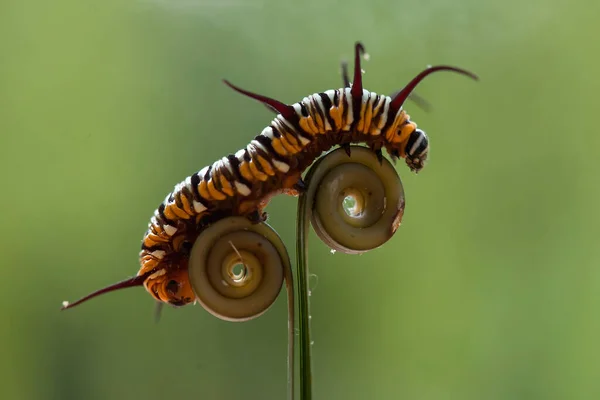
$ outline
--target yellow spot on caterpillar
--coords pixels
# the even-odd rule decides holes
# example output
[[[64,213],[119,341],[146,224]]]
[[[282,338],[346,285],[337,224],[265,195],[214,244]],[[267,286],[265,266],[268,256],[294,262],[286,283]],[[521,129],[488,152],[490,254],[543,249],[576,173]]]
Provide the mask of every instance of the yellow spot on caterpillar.
[[[288,155],[288,152],[283,146],[280,139],[278,138],[274,138],[271,143],[272,146],[275,151],[280,155],[284,156]]]
[[[289,141],[288,136],[291,136],[291,134],[283,134],[280,139],[282,144],[288,152],[292,155],[297,153],[302,150],[301,149],[300,147],[296,147],[292,145]]]
[[[367,103],[366,108],[363,120],[364,122],[363,129],[364,129],[363,133],[370,134],[371,132],[371,125],[373,114],[373,102],[376,100],[372,96],[369,100],[368,105]]]
[[[370,108],[370,97],[367,96],[365,91],[363,91],[363,95],[361,103],[361,108],[359,112],[359,116],[357,126],[357,131],[362,133],[366,133],[369,131],[364,127],[368,127],[368,126],[365,119],[365,112],[366,114],[368,108]]]
[[[324,124],[324,122],[320,114],[317,110],[317,107],[319,107],[319,105],[313,102],[313,106],[315,109],[314,113],[313,113],[316,132],[322,134],[326,133],[327,130]]]
[[[153,240],[152,239],[149,235],[145,237],[144,242],[143,242],[146,247],[150,247],[154,246],[158,244],[157,241]]]
[[[338,107],[332,106],[329,111],[329,113],[334,122],[335,125],[334,130],[338,130],[341,129],[342,125],[342,116],[343,110],[341,105],[342,103],[340,100],[340,107]]]
[[[263,170],[267,175],[271,176],[275,175],[275,171],[274,171],[272,166],[266,159],[261,156],[257,155],[256,159],[257,159]]]
[[[375,115],[380,112],[381,109],[386,102],[386,97],[380,97],[378,102],[375,105],[374,103],[373,111],[373,115]],[[373,101],[375,101],[374,99]]]
[[[412,132],[414,132],[416,128],[416,124],[415,124],[412,122],[408,123],[406,123],[401,129],[401,135],[400,135],[402,139],[407,140]]]
[[[255,180],[255,179],[249,168],[248,162],[244,161],[240,163],[239,168],[241,174],[247,181],[251,182]]]
[[[169,216],[169,219],[173,219],[175,220],[179,218],[184,219],[189,219],[190,215],[188,214],[183,210],[178,207],[176,203],[172,203],[165,207],[165,216],[168,208],[170,213],[171,212],[176,215],[176,218],[170,218]]]
[[[302,150],[302,148],[293,135],[296,131],[293,127],[289,126],[287,122],[277,119],[278,129],[279,133],[280,131],[280,136],[279,140],[284,149],[291,154],[294,154]]]
[[[295,152],[301,151],[302,147],[300,143],[292,133],[288,130],[282,130],[283,134],[282,136],[284,139],[284,141],[287,141],[294,151]]]
[[[226,195],[217,190],[214,183],[214,182],[212,178],[208,181],[207,185],[208,191],[214,199],[218,200],[222,200],[226,199]]]
[[[146,236],[148,236],[148,239],[156,243],[160,243],[158,242],[164,243],[169,241],[169,239],[161,236],[150,233]]]
[[[314,124],[311,124],[310,117],[301,117],[299,121],[299,125],[301,129],[308,133],[314,136],[317,132],[313,128]]]
[[[158,222],[154,216],[151,220],[151,222],[149,225],[149,227],[152,233],[156,234],[154,235],[159,235],[163,232],[159,225],[158,227]]]
[[[159,261],[153,258],[148,254],[146,254],[142,259],[142,266],[138,273],[138,276],[144,274],[153,269],[159,264]]]
[[[233,189],[230,183],[226,178],[224,175],[221,175],[219,179],[221,184],[222,188],[221,190],[227,195],[231,197],[234,195]]]
[[[260,171],[258,169],[253,159],[247,164],[249,164],[249,168],[253,174],[256,178],[257,179],[261,181],[265,181],[268,177],[267,175]]]
[[[208,188],[206,180],[202,179],[198,186],[198,191],[201,197],[205,198],[203,199],[211,200],[213,199],[208,190]]]
[[[393,122],[390,126],[385,133],[385,138],[391,143],[396,143],[404,141],[405,139],[397,136],[398,127],[402,124],[405,120],[406,115],[404,111],[399,111],[396,115]]]
[[[313,116],[314,115],[310,115],[307,119],[307,121],[315,133],[317,134],[321,133]]]
[[[192,207],[189,201],[186,196],[182,193],[180,193],[179,196],[179,198],[182,204],[183,208],[184,211],[190,216],[194,214]]]
[[[163,212],[166,217],[170,220],[177,220],[178,218],[178,217],[174,212],[172,208],[172,206],[173,204],[169,205],[166,205],[164,210]]]
[[[308,132],[314,134],[312,135],[318,134],[320,133],[318,128],[311,114],[307,117],[303,118],[310,129],[309,128]],[[302,121],[303,120],[299,121],[302,122]]]
[[[371,135],[381,135],[381,130],[384,126],[387,121],[387,114],[389,107],[389,103],[390,99],[387,97],[380,97],[379,101],[376,105],[373,111]]]

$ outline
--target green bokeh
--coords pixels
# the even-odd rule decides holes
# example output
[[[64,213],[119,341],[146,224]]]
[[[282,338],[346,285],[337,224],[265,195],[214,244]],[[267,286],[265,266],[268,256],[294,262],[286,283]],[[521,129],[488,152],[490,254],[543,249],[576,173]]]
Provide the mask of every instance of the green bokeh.
[[[286,308],[284,295],[262,318],[240,325],[217,320],[198,306],[166,311],[159,325],[153,322],[153,300],[141,289],[114,293],[66,313],[59,312],[60,303],[136,273],[139,244],[153,210],[177,182],[218,158],[242,147],[268,124],[272,115],[260,105],[237,94],[220,83],[225,77],[242,86],[289,102],[341,84],[338,62],[352,55],[353,42],[362,40],[371,56],[364,77],[367,89],[387,93],[397,89],[427,64],[448,63],[472,69],[483,79],[477,84],[452,74],[436,74],[417,89],[435,106],[430,114],[407,104],[412,118],[431,136],[431,162],[417,177],[398,164],[408,197],[403,226],[387,246],[358,257],[332,253],[311,235],[312,306],[315,399],[527,399],[596,399],[600,397],[600,250],[595,246],[600,234],[600,199],[597,125],[600,58],[597,46],[599,2],[591,0],[568,4],[557,0],[486,2],[473,0],[417,2],[399,1],[153,0],[89,2],[4,0],[0,5],[0,147],[2,227],[0,235],[2,286],[0,293],[0,391],[2,399],[284,399],[286,387]],[[295,198],[276,198],[269,207],[270,222],[293,249]]]

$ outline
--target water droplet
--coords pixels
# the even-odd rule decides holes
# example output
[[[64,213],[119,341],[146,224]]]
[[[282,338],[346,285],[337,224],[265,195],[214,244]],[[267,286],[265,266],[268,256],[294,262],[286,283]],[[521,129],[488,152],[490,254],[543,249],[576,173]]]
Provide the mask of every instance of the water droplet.
[[[309,277],[309,284],[310,290],[315,290],[318,285],[319,279],[318,281],[318,276],[315,274],[310,274]]]

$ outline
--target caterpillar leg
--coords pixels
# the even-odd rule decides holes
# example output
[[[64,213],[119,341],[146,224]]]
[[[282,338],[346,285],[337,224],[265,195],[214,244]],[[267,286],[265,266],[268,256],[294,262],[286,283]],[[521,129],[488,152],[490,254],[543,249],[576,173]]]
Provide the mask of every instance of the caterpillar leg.
[[[247,218],[254,224],[262,223],[263,222],[267,221],[268,217],[268,214],[260,209],[258,209],[251,212],[247,215]]]
[[[347,144],[342,144],[341,146],[344,150],[348,156],[349,158],[351,155],[351,148],[350,143],[345,143]]]
[[[378,159],[380,165],[382,165],[383,161],[383,154],[381,148],[377,149],[373,149]]]
[[[293,189],[299,193],[297,194],[303,193],[307,190],[307,186],[306,184],[301,177],[299,177],[297,182],[293,185],[292,189]]]

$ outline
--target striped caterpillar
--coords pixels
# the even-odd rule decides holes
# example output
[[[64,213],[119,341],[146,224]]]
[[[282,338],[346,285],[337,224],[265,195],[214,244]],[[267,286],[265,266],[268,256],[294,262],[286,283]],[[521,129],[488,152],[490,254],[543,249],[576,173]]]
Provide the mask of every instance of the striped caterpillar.
[[[337,145],[345,148],[350,157],[350,143],[365,143],[382,161],[384,147],[393,160],[403,157],[411,171],[420,172],[427,158],[429,143],[427,136],[410,118],[402,106],[413,90],[426,76],[438,71],[451,71],[477,79],[476,75],[459,68],[448,66],[429,67],[412,79],[405,87],[392,97],[378,94],[363,89],[361,63],[364,47],[357,41],[354,56],[354,78],[351,84],[344,68],[344,88],[313,94],[290,106],[273,99],[241,89],[225,80],[225,84],[241,94],[259,101],[278,114],[271,123],[244,148],[217,161],[181,181],[158,207],[150,221],[148,229],[144,236],[140,256],[141,267],[136,276],[94,292],[71,304],[64,302],[63,309],[70,308],[98,295],[127,287],[142,286],[158,301],[174,306],[183,306],[195,301],[196,297],[191,287],[188,275],[188,263],[191,247],[200,233],[209,225],[229,216],[244,216],[257,223],[266,220],[264,209],[272,197],[281,193],[295,196],[305,189],[302,174],[320,154]]]

